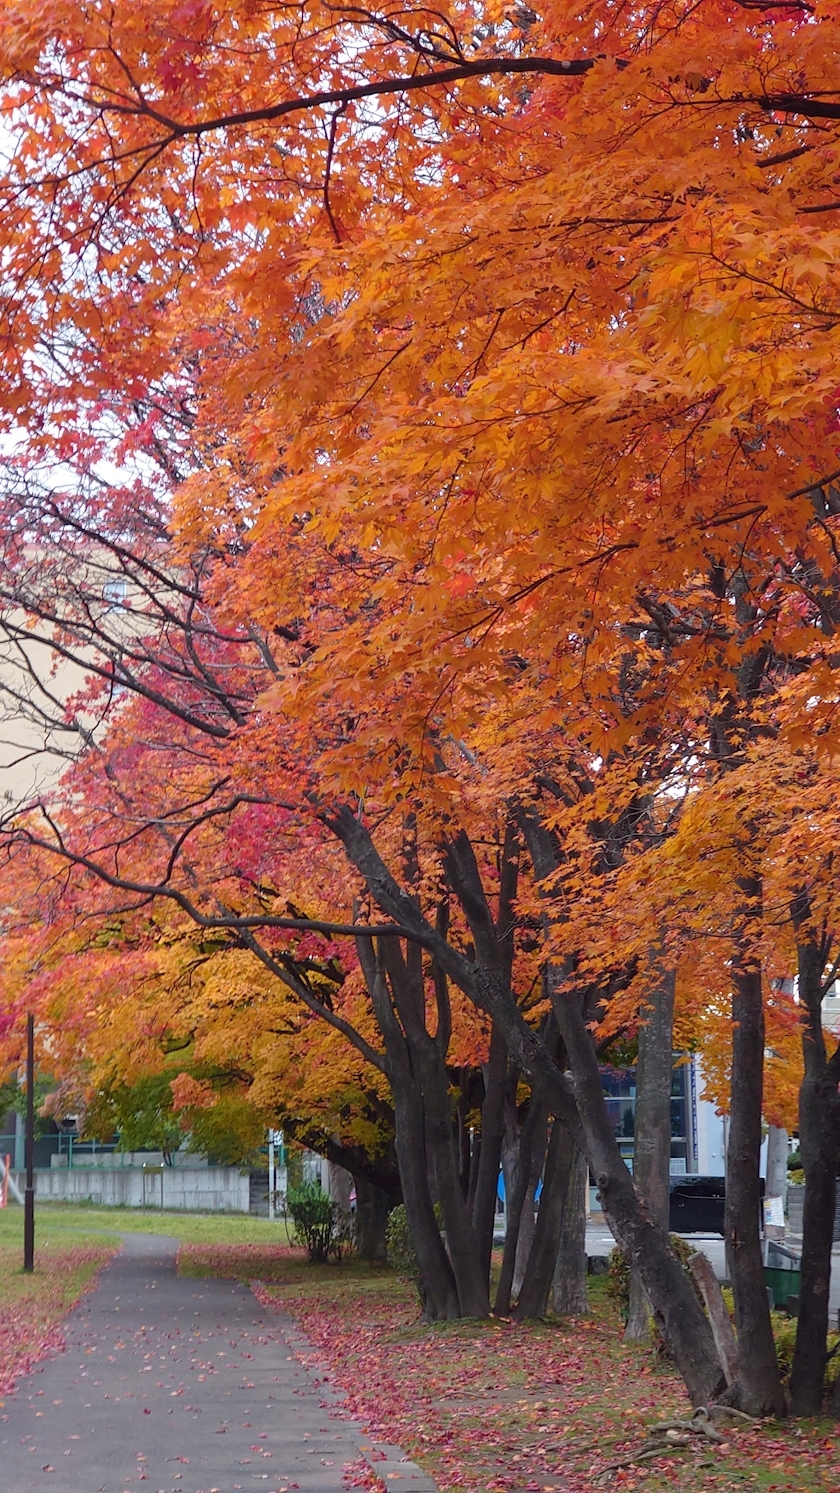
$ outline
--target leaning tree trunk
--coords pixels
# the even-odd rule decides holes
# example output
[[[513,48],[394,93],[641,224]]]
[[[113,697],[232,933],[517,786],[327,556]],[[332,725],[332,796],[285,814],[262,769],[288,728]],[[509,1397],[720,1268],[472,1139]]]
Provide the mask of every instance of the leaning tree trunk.
[[[564,1203],[560,1237],[553,1278],[552,1301],[553,1310],[559,1316],[582,1316],[588,1314],[586,1239],[586,1188],[588,1180],[588,1165],[582,1152],[575,1144],[569,1168],[566,1197]]]
[[[606,1105],[597,1055],[577,996],[558,992],[552,1001],[568,1055],[577,1110],[587,1156],[599,1190],[605,1217],[620,1247],[639,1274],[655,1320],[675,1360],[694,1405],[707,1405],[726,1385],[708,1319],[698,1301],[690,1279],[671,1248],[667,1231],[654,1218],[636,1191],[620,1151]],[[547,1090],[558,1087],[556,1081],[535,1052],[531,1076]]]
[[[669,1224],[672,1067],[673,1063],[673,1025],[676,971],[670,970],[665,973],[654,991],[639,1027],[634,1140],[634,1183],[658,1223],[667,1230]],[[628,1341],[643,1342],[649,1337],[650,1310],[638,1271],[631,1272],[630,1304],[625,1336]]]
[[[691,1281],[670,1246],[667,1230],[657,1223],[635,1189],[619,1148],[607,1109],[595,1047],[578,996],[562,989],[558,971],[552,970],[552,1004],[566,1050],[572,1079],[572,1092],[537,1035],[529,1030],[506,990],[496,988],[489,974],[477,981],[479,1002],[503,1019],[510,1058],[521,1065],[557,1115],[580,1132],[580,1142],[598,1186],[606,1219],[616,1240],[639,1275],[654,1316],[694,1404],[707,1405],[726,1384],[708,1320],[697,1299]],[[537,881],[557,870],[558,856],[551,835],[533,815],[522,822]]]
[[[743,953],[733,969],[733,1040],[730,1117],[726,1164],[725,1234],[734,1294],[739,1353],[738,1405],[752,1415],[783,1415],[785,1408],[770,1320],[760,1240],[760,1154],[761,1146],[764,1050],[764,1014],[761,971],[750,954]],[[755,901],[761,893],[760,881],[745,878],[741,888]]]
[[[840,1075],[840,1047],[827,1059],[821,1016],[825,967],[829,951],[821,939],[798,944],[799,995],[802,1012],[802,1042],[804,1070],[799,1099],[799,1139],[806,1180],[803,1216],[803,1239],[797,1332],[790,1384],[791,1409],[795,1415],[818,1415],[822,1409],[826,1360],[826,1342],[829,1323],[829,1296],[837,1168],[840,1155],[840,1099],[837,1082]],[[840,1416],[840,1391],[833,1411]],[[794,921],[802,921],[803,909],[799,918],[794,908]]]
[[[545,1315],[561,1238],[564,1211],[569,1194],[570,1176],[577,1149],[571,1133],[561,1120],[555,1119],[552,1125],[536,1227],[525,1273],[514,1314],[518,1319],[541,1318]]]

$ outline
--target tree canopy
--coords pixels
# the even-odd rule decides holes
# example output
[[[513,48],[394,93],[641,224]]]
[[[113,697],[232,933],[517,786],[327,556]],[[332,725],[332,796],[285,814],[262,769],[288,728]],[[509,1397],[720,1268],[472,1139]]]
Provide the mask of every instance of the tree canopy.
[[[118,1080],[172,1035],[190,1039],[200,1062],[228,1060],[268,1109],[292,1080],[347,1146],[394,1144],[441,1315],[487,1310],[484,1245],[508,1071],[489,1077],[499,1047],[585,1154],[696,1398],[716,1389],[715,1351],[658,1225],[640,1207],[594,1095],[599,1053],[642,1029],[665,970],[676,980],[679,1045],[704,1051],[712,1094],[743,1128],[744,1218],[753,1219],[761,1113],[790,1126],[809,1053],[789,976],[810,968],[812,1021],[837,959],[835,880],[839,460],[837,363],[840,98],[833,69],[840,26],[832,5],[726,0],[412,6],[141,3],[120,10],[58,0],[8,6],[0,50],[2,299],[0,681],[13,756],[68,760],[58,791],[26,790],[5,815],[8,1051],[35,991],[70,1055],[77,1032]],[[474,1183],[472,1236],[447,1137],[435,1154],[451,1259],[442,1253],[426,1179],[409,1167],[423,1135],[446,1131],[453,1068],[484,1072],[481,1125],[496,1138]],[[736,1289],[740,1329],[766,1367],[770,1343],[756,1240]],[[745,1390],[753,1409],[781,1405],[775,1365]],[[825,1113],[837,1111],[837,1053],[821,1053]]]

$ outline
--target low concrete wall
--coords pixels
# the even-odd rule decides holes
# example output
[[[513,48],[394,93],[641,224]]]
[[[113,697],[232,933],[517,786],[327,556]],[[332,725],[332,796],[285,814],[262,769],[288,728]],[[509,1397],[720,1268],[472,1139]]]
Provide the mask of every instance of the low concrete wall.
[[[801,1235],[803,1228],[803,1213],[805,1189],[804,1185],[789,1185],[787,1191],[787,1223],[790,1231]],[[836,1204],[833,1231],[833,1239],[835,1243],[840,1243],[840,1187],[838,1187],[838,1194]]]
[[[161,1207],[161,1188],[164,1209],[249,1213],[249,1174],[235,1167],[205,1167],[164,1167],[162,1171],[146,1172],[139,1168],[95,1166],[66,1169],[36,1170],[35,1175],[35,1199],[52,1199],[73,1202],[89,1201],[106,1206],[143,1207],[144,1198],[144,1174],[146,1206],[150,1209]],[[22,1190],[25,1182],[24,1173],[13,1173]]]
[[[81,1146],[73,1150],[71,1168],[69,1152],[54,1153],[50,1159],[50,1166],[55,1169],[80,1169],[86,1167],[94,1167],[110,1169],[133,1168],[164,1164],[163,1152],[157,1151],[124,1152],[117,1150],[104,1150],[92,1153],[87,1151]],[[173,1151],[171,1155],[171,1165],[176,1168],[185,1167],[192,1170],[207,1169],[207,1158],[185,1151]]]

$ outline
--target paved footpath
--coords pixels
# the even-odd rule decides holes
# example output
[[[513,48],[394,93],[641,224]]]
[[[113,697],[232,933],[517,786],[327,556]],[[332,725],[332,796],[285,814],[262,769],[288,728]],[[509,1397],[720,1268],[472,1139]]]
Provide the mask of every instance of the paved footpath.
[[[231,1281],[177,1277],[175,1241],[162,1236],[128,1235],[122,1250],[101,1273],[96,1290],[83,1298],[65,1322],[66,1351],[34,1370],[0,1406],[0,1487],[4,1493],[226,1493],[241,1489],[269,1493],[341,1493],[344,1465],[366,1457],[396,1493],[435,1493],[435,1484],[395,1448],[371,1443],[356,1423],[331,1417],[328,1404],[339,1398],[310,1374],[294,1355],[306,1343],[287,1314],[262,1308],[248,1289]]]

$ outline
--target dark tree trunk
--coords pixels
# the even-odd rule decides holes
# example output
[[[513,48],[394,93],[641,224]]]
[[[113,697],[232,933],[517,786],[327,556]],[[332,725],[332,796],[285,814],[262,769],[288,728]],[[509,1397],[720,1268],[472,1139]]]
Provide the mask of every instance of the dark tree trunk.
[[[526,1272],[535,1235],[537,1202],[536,1197],[545,1164],[548,1139],[548,1114],[543,1110],[542,1123],[535,1135],[532,1143],[526,1193],[520,1213],[512,1292],[514,1298],[518,1297]]]
[[[794,1415],[809,1416],[821,1414],[823,1400],[829,1316],[829,1296],[840,1126],[838,1114],[831,1115],[832,1099],[836,1110],[836,1084],[832,1095],[823,1083],[820,1098],[826,1126],[806,1174],[806,1185],[803,1208],[803,1236],[797,1331],[790,1383],[791,1410]],[[800,1144],[802,1140],[802,1123],[800,1119]]]
[[[527,1269],[535,1233],[536,1221],[536,1192],[540,1180],[539,1175],[534,1176],[534,1168],[544,1165],[545,1149],[541,1142],[547,1137],[547,1129],[544,1137],[541,1135],[538,1153],[532,1152],[531,1163],[531,1172],[527,1181],[526,1193],[520,1210],[512,1287],[512,1296],[514,1300],[518,1297]]]
[[[588,1314],[589,1308],[587,1296],[587,1266],[585,1242],[586,1230],[586,1188],[588,1180],[588,1168],[585,1156],[575,1144],[569,1168],[566,1197],[564,1203],[560,1237],[553,1278],[552,1304],[555,1313],[560,1316],[582,1316]]]
[[[665,972],[656,990],[652,991],[648,1008],[642,1011],[639,1029],[634,1140],[634,1184],[647,1203],[653,1217],[665,1229],[669,1227],[672,1065],[673,1061],[673,1024],[676,971]],[[650,1310],[638,1273],[632,1271],[629,1312],[625,1335],[628,1341],[642,1342],[648,1338]]]
[[[581,1000],[573,993],[557,988],[552,993],[552,1003],[572,1075],[572,1093],[536,1037],[510,1008],[503,994],[495,998],[505,1014],[507,1043],[512,1060],[520,1063],[557,1115],[567,1122],[585,1154],[599,1190],[606,1219],[616,1239],[640,1277],[654,1317],[685,1382],[692,1403],[707,1405],[726,1385],[708,1319],[699,1304],[689,1278],[671,1248],[666,1229],[656,1222],[635,1189],[617,1143],[607,1107],[596,1052],[584,1018]],[[523,826],[537,881],[558,869],[557,850],[549,833],[532,815]],[[488,983],[485,1004],[492,1008],[495,995]]]
[[[577,996],[559,992],[553,1004],[568,1054],[574,1091],[589,1163],[595,1177],[607,1222],[632,1267],[638,1271],[655,1319],[681,1373],[693,1403],[707,1405],[725,1385],[710,1326],[687,1275],[670,1246],[667,1230],[657,1223],[637,1193],[620,1152],[606,1106],[596,1052]]]
[[[506,1181],[506,1232],[502,1265],[494,1305],[494,1315],[504,1317],[510,1314],[522,1216],[529,1190],[534,1149],[539,1149],[540,1137],[544,1134],[547,1115],[545,1106],[532,1095],[528,1110],[520,1130],[517,1160],[513,1170],[512,1181]]]
[[[472,1203],[472,1213],[482,1271],[489,1286],[499,1176],[505,1127],[505,1110],[509,1078],[507,1047],[499,1024],[493,1021],[487,1062],[484,1068],[484,1097],[482,1108],[480,1164],[476,1177],[476,1188]],[[519,831],[510,821],[506,826],[499,864],[499,890],[492,951],[499,968],[506,972],[509,984],[513,965],[516,918],[514,908],[519,872]],[[515,1109],[515,1082],[513,1104]]]
[[[799,996],[802,1010],[802,1041],[804,1070],[799,1099],[799,1137],[806,1182],[803,1217],[803,1239],[797,1332],[790,1384],[791,1409],[795,1415],[818,1415],[822,1409],[826,1360],[826,1341],[829,1324],[829,1295],[837,1169],[840,1156],[840,1097],[837,1090],[840,1073],[840,1047],[827,1060],[821,1013],[828,950],[823,939],[798,943]],[[806,909],[794,909],[794,921],[801,922]],[[834,1412],[840,1414],[840,1396]]]
[[[477,1246],[462,1184],[446,1062],[448,1039],[448,1018],[442,1024],[446,1040],[431,1036],[426,1025],[425,993],[421,948],[409,943],[405,957],[395,939],[383,942],[380,954],[382,969],[375,983],[374,1010],[388,1050],[398,1051],[403,1065],[400,1077],[406,1085],[416,1088],[422,1102],[425,1143],[443,1216],[447,1252],[456,1284],[460,1316],[480,1317],[489,1315],[489,1295],[480,1270]],[[401,1177],[406,1157],[399,1150]],[[407,1212],[409,1205],[404,1175],[403,1186]],[[438,990],[439,1001],[443,999],[443,990]],[[398,1096],[393,1097],[397,1111]]]
[[[381,948],[375,953],[370,939],[359,938],[356,944],[378,1026],[384,1041],[387,1057],[387,1075],[392,1090],[395,1124],[395,1148],[406,1215],[420,1274],[420,1288],[425,1315],[430,1320],[457,1318],[460,1314],[458,1290],[452,1265],[441,1238],[429,1185],[429,1173],[426,1144],[427,1116],[422,1085],[413,1065],[411,1048],[397,1015],[387,980]],[[405,984],[396,986],[405,1009],[413,996],[405,966],[397,958],[394,962],[396,982],[405,976]]]
[[[497,1024],[493,1022],[485,1080],[485,1094],[482,1109],[480,1148],[472,1215],[479,1253],[480,1266],[485,1280],[489,1279],[504,1124],[504,1109],[508,1066],[506,1045]]]
[[[670,1247],[667,1233],[655,1222],[634,1189],[613,1133],[592,1038],[575,998],[557,990],[554,1003],[573,1078],[573,1089],[558,1068],[544,1039],[525,1022],[498,952],[497,930],[486,900],[471,843],[461,831],[443,847],[446,873],[469,922],[477,956],[471,960],[449,943],[422,914],[385,865],[363,823],[348,805],[324,815],[324,821],[341,841],[352,864],[364,877],[369,892],[378,907],[433,953],[436,962],[476,1005],[499,1023],[511,1060],[526,1073],[547,1107],[579,1137],[602,1195],[607,1220],[630,1261],[640,1271],[647,1296],[694,1404],[708,1404],[725,1383],[709,1324],[688,1277]],[[539,855],[539,842],[530,845],[538,880],[558,865],[551,838],[540,826],[552,859]]]
[[[418,1097],[406,1084],[398,1083],[395,1088],[396,1147],[407,1219],[420,1274],[424,1314],[428,1320],[452,1320],[461,1315],[457,1286],[452,1266],[441,1237],[429,1189],[426,1162],[423,1109]]]
[[[374,1262],[384,1261],[386,1257],[386,1228],[390,1211],[400,1200],[399,1190],[390,1193],[370,1182],[367,1177],[355,1173],[354,1178],[356,1193],[355,1231],[355,1246],[357,1255],[364,1260]]]
[[[443,1218],[448,1252],[456,1280],[461,1316],[486,1317],[489,1313],[488,1285],[480,1264],[476,1238],[463,1189],[454,1145],[448,1075],[432,1040],[417,1044],[423,1049],[417,1055],[422,1076],[422,1086],[427,1122],[427,1136]]]
[[[734,1022],[729,1136],[727,1151],[725,1222],[727,1248],[734,1294],[740,1365],[738,1405],[752,1415],[783,1415],[785,1408],[769,1314],[760,1239],[760,1163],[764,1052],[764,1015],[761,971],[750,954],[743,953],[733,968],[732,1017]],[[741,886],[755,905],[761,893],[760,881],[745,878]]]
[[[556,1118],[553,1124],[547,1153],[542,1191],[533,1242],[514,1314],[518,1319],[541,1318],[545,1315],[560,1243],[564,1211],[569,1193],[570,1175],[577,1149],[569,1130]]]
[[[709,1324],[686,1272],[671,1249],[666,1231],[657,1224],[636,1192],[618,1146],[608,1114],[595,1050],[578,1002],[571,996],[558,996],[555,1006],[573,1077],[573,1092],[556,1066],[541,1036],[526,1025],[510,993],[499,989],[489,972],[475,971],[476,998],[482,1009],[488,1010],[502,1023],[511,1057],[529,1076],[539,1092],[545,1093],[556,1112],[581,1140],[601,1194],[605,1214],[615,1237],[641,1275],[655,1318],[672,1352],[693,1403],[707,1405],[726,1386]]]

